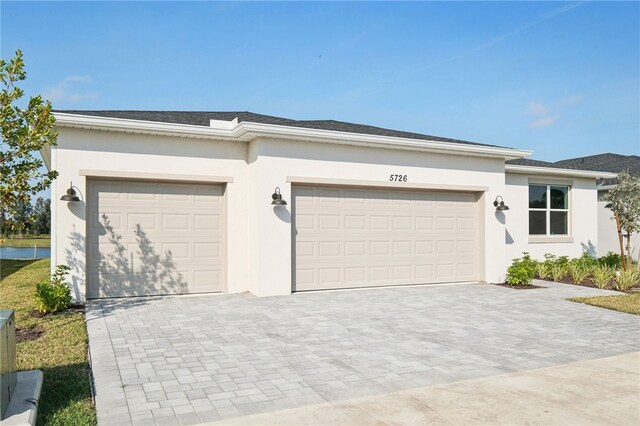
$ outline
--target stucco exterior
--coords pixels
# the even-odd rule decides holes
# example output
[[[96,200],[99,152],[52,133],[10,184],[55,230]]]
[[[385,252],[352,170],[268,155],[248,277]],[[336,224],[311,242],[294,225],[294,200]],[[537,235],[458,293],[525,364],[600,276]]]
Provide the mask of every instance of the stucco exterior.
[[[506,173],[506,186],[505,199],[509,202],[510,210],[505,212],[506,222],[505,242],[508,261],[521,256],[523,252],[529,252],[534,259],[544,259],[544,254],[549,253],[559,256],[578,257],[585,251],[592,255],[597,255],[598,237],[598,222],[596,181],[592,178],[581,178],[560,176],[520,173]],[[569,236],[529,237],[528,201],[529,193],[528,187],[529,183],[542,184],[561,184],[570,186],[569,205]]]
[[[547,251],[558,255],[579,256],[584,249],[595,253],[598,237],[598,225],[596,177],[558,178],[563,182],[571,179],[571,237],[544,243],[532,243],[528,237],[527,186],[530,179],[556,179],[505,171],[505,159],[527,154],[500,148],[477,148],[477,153],[461,151],[456,145],[450,153],[442,143],[432,150],[422,149],[419,143],[396,146],[394,140],[372,147],[367,137],[356,136],[351,145],[322,139],[314,133],[307,139],[283,131],[279,138],[277,128],[271,136],[248,137],[246,132],[230,134],[237,123],[229,122],[229,134],[211,137],[199,128],[192,137],[188,128],[179,136],[163,133],[151,134],[152,124],[145,124],[140,133],[118,130],[82,128],[66,125],[59,125],[58,146],[44,154],[49,166],[60,173],[52,187],[52,269],[57,263],[70,265],[74,299],[85,301],[87,280],[87,207],[87,180],[98,178],[156,180],[180,182],[216,182],[224,186],[226,267],[225,293],[250,292],[258,296],[291,294],[292,288],[294,230],[292,226],[292,186],[299,184],[318,184],[472,192],[477,198],[478,281],[499,282],[504,280],[507,263],[525,251],[540,259]],[[70,203],[59,200],[72,182],[81,198],[82,202]],[[288,206],[274,208],[271,204],[271,194],[278,186]],[[498,195],[502,195],[510,210],[498,213],[492,203]],[[389,182],[390,174],[407,175],[407,182]]]

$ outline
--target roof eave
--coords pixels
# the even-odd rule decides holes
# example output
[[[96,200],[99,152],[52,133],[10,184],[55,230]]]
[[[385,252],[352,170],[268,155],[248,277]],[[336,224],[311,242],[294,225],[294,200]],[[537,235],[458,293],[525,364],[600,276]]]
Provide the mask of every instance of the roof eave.
[[[571,169],[567,169],[547,167],[531,166],[507,164],[504,166],[507,173],[513,173],[543,175],[566,176],[598,179],[601,178],[607,179],[616,177],[617,175],[609,172],[595,171],[590,171]]]
[[[232,126],[218,126],[212,127],[116,118],[63,113],[55,113],[56,125],[60,127],[67,127],[121,132],[198,138],[247,142],[259,137],[293,139],[319,142],[422,151],[438,152],[451,154],[500,158],[507,160],[521,158],[531,155],[532,151],[489,146],[394,137],[371,135],[347,132],[258,123],[244,121]]]

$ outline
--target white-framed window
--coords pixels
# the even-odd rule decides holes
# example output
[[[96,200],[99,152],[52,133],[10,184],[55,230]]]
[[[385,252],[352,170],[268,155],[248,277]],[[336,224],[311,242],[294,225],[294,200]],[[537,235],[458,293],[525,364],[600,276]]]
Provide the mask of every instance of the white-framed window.
[[[544,236],[559,235],[567,236],[569,233],[569,196],[570,186],[566,185],[529,184],[529,235],[540,235]]]

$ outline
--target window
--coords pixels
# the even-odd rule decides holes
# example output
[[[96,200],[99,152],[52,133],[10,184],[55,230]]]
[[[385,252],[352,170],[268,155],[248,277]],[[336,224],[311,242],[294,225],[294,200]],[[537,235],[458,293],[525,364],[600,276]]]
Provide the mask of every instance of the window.
[[[568,235],[569,193],[569,186],[531,184],[529,187],[529,235]]]

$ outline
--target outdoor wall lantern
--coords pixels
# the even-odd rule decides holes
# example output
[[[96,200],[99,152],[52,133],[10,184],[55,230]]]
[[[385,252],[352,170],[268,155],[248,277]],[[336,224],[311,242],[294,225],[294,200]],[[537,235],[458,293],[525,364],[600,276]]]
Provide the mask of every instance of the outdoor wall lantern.
[[[282,199],[282,196],[280,192],[280,188],[276,187],[273,194],[272,195],[272,200],[271,204],[275,206],[285,206],[287,205],[286,201]]]
[[[504,211],[509,210],[509,208],[504,202],[502,196],[498,195],[500,196],[497,196],[493,203],[494,207],[496,207],[496,211]],[[500,201],[497,200],[500,199]]]
[[[76,191],[74,190],[72,182],[71,183],[69,189],[67,190],[65,195],[63,195],[60,199],[61,201],[74,202],[78,202],[81,200],[80,199],[77,195]]]

